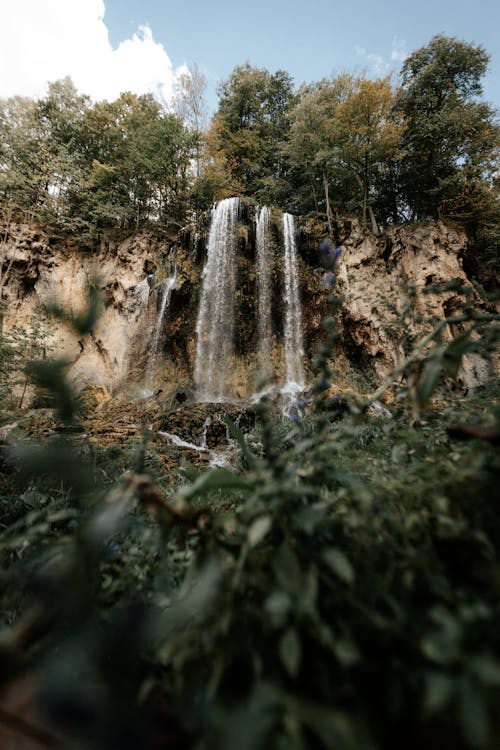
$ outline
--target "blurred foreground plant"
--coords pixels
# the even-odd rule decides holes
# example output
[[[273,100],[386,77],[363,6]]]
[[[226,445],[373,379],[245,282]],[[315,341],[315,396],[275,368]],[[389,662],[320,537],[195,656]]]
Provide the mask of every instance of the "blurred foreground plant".
[[[12,459],[29,483],[33,508],[0,531],[5,603],[16,585],[24,591],[19,618],[5,630],[0,646],[0,685],[5,689],[0,724],[32,739],[37,725],[9,710],[11,690],[26,673],[33,677],[33,697],[46,722],[40,745],[76,748],[213,748],[246,750],[266,748],[361,750],[437,747],[492,750],[497,747],[500,686],[499,567],[500,522],[495,497],[499,460],[491,445],[475,440],[452,450],[443,426],[410,428],[406,420],[371,417],[366,412],[370,401],[351,400],[340,412],[338,400],[329,397],[329,356],[336,337],[334,312],[340,301],[331,295],[332,316],[323,322],[328,338],[316,357],[312,407],[303,422],[277,425],[265,401],[259,405],[258,447],[254,450],[236,425],[226,422],[241,451],[241,471],[219,468],[197,475],[186,469],[183,481],[164,493],[142,472],[146,443],[139,452],[136,467],[106,492],[96,484],[91,458],[85,459],[66,436],[39,448],[29,446]],[[424,373],[433,356],[443,365],[452,350],[454,367],[471,342],[471,335],[443,346],[436,331],[406,361],[400,372],[406,374],[420,357]],[[46,365],[36,373],[54,393],[67,426],[73,423],[75,410],[60,367]],[[427,399],[439,380],[435,376],[423,392]],[[472,325],[485,322],[466,313]]]

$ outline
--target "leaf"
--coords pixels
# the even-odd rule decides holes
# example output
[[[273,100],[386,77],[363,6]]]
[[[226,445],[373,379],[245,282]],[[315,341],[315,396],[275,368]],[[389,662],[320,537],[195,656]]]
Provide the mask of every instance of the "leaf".
[[[281,639],[279,647],[279,652],[281,660],[286,670],[291,677],[297,677],[301,659],[301,652],[302,652],[300,639],[295,629],[291,628],[288,628]]]
[[[255,470],[257,463],[257,459],[248,446],[242,431],[226,414],[223,419],[224,422],[228,428],[231,435],[237,442],[244,458],[247,466],[250,470]]]
[[[270,515],[265,515],[258,518],[253,521],[248,531],[248,541],[250,546],[253,547],[260,543],[271,529],[272,525],[272,519]]]
[[[292,604],[291,598],[287,592],[280,590],[276,590],[267,598],[264,604],[264,609],[268,614],[273,625],[278,627],[283,625],[286,621],[289,611],[291,610]]]
[[[485,685],[500,686],[500,663],[491,656],[485,655],[481,655],[474,657],[468,662],[471,669],[480,681]]]
[[[189,499],[199,495],[207,494],[209,492],[220,489],[249,489],[250,486],[248,481],[223,467],[219,467],[205,473],[201,476],[191,485],[181,488],[179,495],[185,499]]]
[[[443,369],[453,378],[455,378],[461,365],[463,355],[465,354],[468,348],[469,340],[473,328],[471,328],[457,336],[448,344],[443,354]]]
[[[344,667],[349,667],[359,662],[360,656],[359,650],[351,640],[345,639],[338,639],[333,642],[332,647],[336,657],[341,665]]]
[[[459,699],[462,728],[471,746],[475,748],[479,748],[484,747],[488,739],[489,731],[489,720],[483,696],[478,685],[465,676],[462,681],[460,687]]]
[[[426,362],[423,370],[418,382],[417,389],[417,397],[419,405],[423,407],[426,405],[430,398],[439,381],[443,367],[442,358],[442,354],[434,353]]]
[[[454,682],[447,674],[440,672],[429,672],[426,676],[424,703],[424,708],[427,713],[432,714],[442,710],[448,705],[453,693]]]
[[[209,560],[200,571],[190,570],[184,581],[177,598],[162,611],[154,613],[148,626],[148,634],[157,648],[164,644],[167,654],[169,641],[173,632],[178,632],[184,629],[195,619],[202,619],[206,615],[213,600],[217,593],[222,574],[219,564],[214,560]]]
[[[350,562],[343,552],[336,548],[331,548],[326,550],[321,554],[324,561],[335,575],[344,582],[350,585],[354,582],[355,575],[354,570]]]
[[[360,746],[358,739],[355,735],[355,729],[349,716],[342,712],[316,705],[308,704],[310,705],[299,707],[299,716],[325,748],[332,750],[354,750]],[[363,743],[363,747],[367,746]]]

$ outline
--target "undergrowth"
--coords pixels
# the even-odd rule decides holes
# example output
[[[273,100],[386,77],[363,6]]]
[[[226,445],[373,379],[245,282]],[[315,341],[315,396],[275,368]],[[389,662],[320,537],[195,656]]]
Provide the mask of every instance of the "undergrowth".
[[[218,468],[203,472],[187,466],[155,482],[160,463],[148,443],[83,451],[69,432],[41,444],[22,444],[4,458],[0,519],[1,599],[5,627],[0,642],[1,728],[48,747],[95,748],[297,749],[370,750],[442,748],[495,750],[499,743],[500,654],[499,597],[500,592],[498,478],[499,391],[492,388],[464,397],[439,391],[442,373],[452,376],[470,344],[469,335],[445,344],[436,334],[418,360],[410,352],[405,370],[405,399],[395,400],[392,416],[370,415],[371,398],[329,397],[328,356],[335,338],[332,319],[325,321],[328,339],[318,354],[312,400],[303,419],[280,422],[264,402],[258,406],[258,427],[247,437],[229,420],[227,426],[239,448],[239,469]],[[45,723],[41,734],[30,716],[18,716],[10,703],[11,690],[30,674],[34,698]],[[34,372],[60,401],[62,422],[69,427],[74,421],[74,404],[57,368]],[[486,324],[470,315],[472,327]]]

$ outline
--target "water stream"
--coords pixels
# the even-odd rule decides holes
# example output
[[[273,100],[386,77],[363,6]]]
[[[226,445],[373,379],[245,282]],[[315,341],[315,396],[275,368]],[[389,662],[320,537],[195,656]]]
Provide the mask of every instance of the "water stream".
[[[284,286],[283,298],[285,303],[285,317],[284,332],[286,379],[285,390],[290,391],[299,391],[304,388],[305,378],[303,363],[304,354],[301,305],[299,289],[299,277],[295,234],[294,217],[288,213],[283,213],[283,231],[285,251]]]
[[[151,387],[154,376],[155,369],[157,364],[162,341],[162,334],[165,315],[169,305],[172,291],[177,279],[177,272],[175,267],[174,272],[170,277],[166,279],[162,286],[161,291],[160,303],[151,340],[145,380],[147,386]]]
[[[257,295],[258,347],[257,351],[259,370],[263,376],[268,377],[272,374],[272,329],[271,306],[272,293],[271,280],[271,265],[269,241],[270,210],[265,206],[258,210],[256,218],[256,246],[257,268]]]
[[[212,218],[208,240],[207,260],[202,275],[202,285],[199,310],[196,328],[197,340],[194,373],[194,379],[199,400],[220,401],[226,395],[228,375],[232,364],[235,314],[236,270],[237,223],[239,210],[239,198],[230,198],[219,202],[212,211]]]

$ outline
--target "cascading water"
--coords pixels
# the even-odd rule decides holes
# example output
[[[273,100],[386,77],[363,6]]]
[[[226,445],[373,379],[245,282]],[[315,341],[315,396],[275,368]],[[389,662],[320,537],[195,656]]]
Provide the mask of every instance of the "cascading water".
[[[258,361],[260,372],[267,377],[271,374],[272,352],[271,291],[271,266],[269,252],[269,234],[270,212],[266,206],[259,208],[256,219],[256,245],[257,267],[257,284],[258,304],[257,309],[258,331]]]
[[[299,279],[295,235],[294,218],[291,214],[283,213],[283,230],[285,253],[285,271],[284,286],[285,318],[284,332],[285,346],[286,380],[285,391],[299,391],[304,387],[305,379],[303,364],[304,351],[303,344],[301,305],[299,291]]]
[[[161,341],[161,336],[165,314],[168,308],[172,291],[177,279],[177,272],[175,267],[172,275],[166,279],[162,286],[161,292],[160,303],[153,333],[151,340],[149,357],[146,372],[146,385],[151,386],[159,353]]]
[[[199,398],[212,401],[221,400],[226,394],[227,373],[230,368],[233,352],[234,318],[234,303],[236,287],[236,228],[239,210],[239,198],[230,198],[219,202],[212,211],[212,218],[208,240],[207,261],[202,274],[202,286],[198,318],[196,327],[197,339],[194,378]]]

